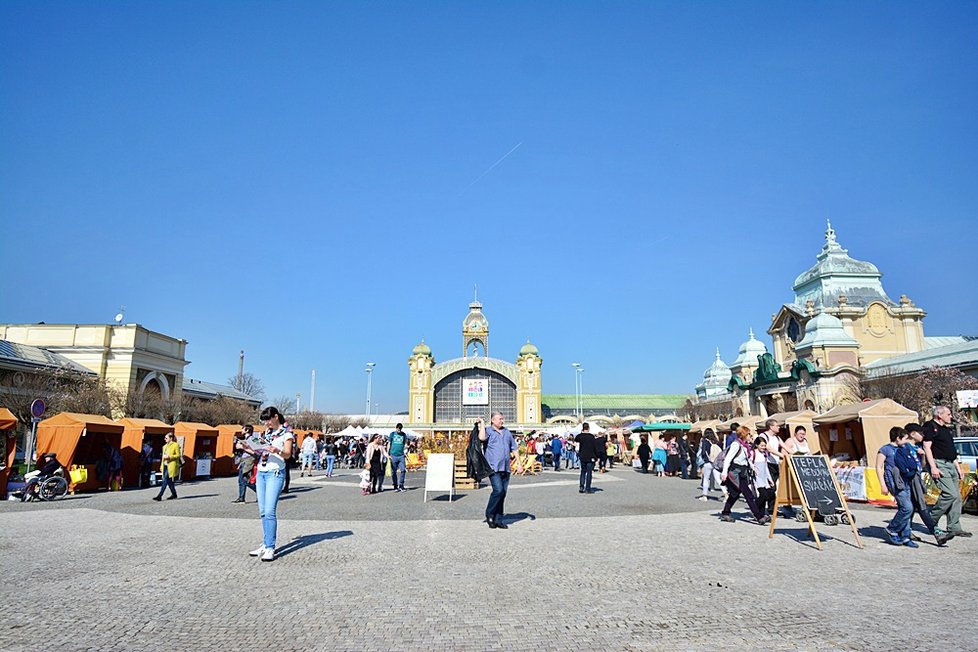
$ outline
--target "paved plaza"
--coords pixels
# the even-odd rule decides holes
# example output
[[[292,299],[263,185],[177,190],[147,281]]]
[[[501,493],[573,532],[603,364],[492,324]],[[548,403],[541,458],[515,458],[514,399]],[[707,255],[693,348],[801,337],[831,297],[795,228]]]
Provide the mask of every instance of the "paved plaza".
[[[361,497],[352,471],[341,470],[334,479],[293,477],[293,491],[280,502],[279,559],[262,564],[246,554],[261,542],[256,504],[234,505],[235,478],[181,484],[179,501],[151,502],[152,490],[82,495],[51,504],[0,503],[0,531],[6,611],[0,630],[6,650],[384,650],[803,650],[978,649],[978,624],[973,616],[978,539],[956,539],[944,550],[925,541],[918,550],[892,547],[879,538],[889,510],[861,507],[855,512],[866,549],[856,549],[849,528],[820,526],[826,548],[819,553],[794,521],[768,540],[766,528],[744,521],[726,525],[716,518],[719,502],[698,503],[694,482],[640,475],[625,467],[595,477],[596,495],[577,494],[576,473],[569,471],[513,480],[507,504],[511,528],[493,531],[480,522],[489,490],[461,492],[452,504],[440,496],[422,503],[423,472],[408,474],[409,492]],[[965,516],[964,528],[978,531],[978,518]]]

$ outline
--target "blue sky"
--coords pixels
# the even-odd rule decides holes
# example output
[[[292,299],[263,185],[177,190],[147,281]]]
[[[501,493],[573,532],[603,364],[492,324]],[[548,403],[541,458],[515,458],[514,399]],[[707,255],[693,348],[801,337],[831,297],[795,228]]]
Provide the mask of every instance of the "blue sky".
[[[461,322],[476,283],[490,323],[490,355],[512,361],[528,336],[544,356],[544,392],[573,393],[572,361],[583,363],[585,392],[691,392],[718,347],[729,364],[751,326],[759,335],[821,247],[827,217],[852,256],[878,264],[891,297],[905,293],[928,311],[927,335],[978,334],[978,299],[965,291],[975,280],[973,227],[978,200],[978,3],[588,3],[10,2],[0,3],[0,216],[6,260],[0,279],[0,322],[106,322],[125,304],[126,319],[187,340],[190,376],[220,382],[235,372],[239,348],[271,396],[308,394],[311,368],[318,374],[317,409],[363,411],[366,361],[376,361],[373,398],[381,412],[407,409],[407,355],[423,336],[441,361],[461,355]]]

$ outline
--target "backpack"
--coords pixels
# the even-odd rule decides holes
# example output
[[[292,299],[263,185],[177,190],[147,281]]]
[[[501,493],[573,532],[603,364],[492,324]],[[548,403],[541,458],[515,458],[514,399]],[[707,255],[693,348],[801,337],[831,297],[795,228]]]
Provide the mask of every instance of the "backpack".
[[[739,446],[739,441],[735,440],[729,446],[725,448],[718,454],[713,462],[713,467],[722,473],[724,462],[729,451],[734,447],[734,443],[737,443]],[[735,453],[734,457],[737,455]]]
[[[908,451],[906,447],[902,446],[897,446],[894,456],[894,463],[904,481],[910,481],[918,472],[917,462],[912,452]]]

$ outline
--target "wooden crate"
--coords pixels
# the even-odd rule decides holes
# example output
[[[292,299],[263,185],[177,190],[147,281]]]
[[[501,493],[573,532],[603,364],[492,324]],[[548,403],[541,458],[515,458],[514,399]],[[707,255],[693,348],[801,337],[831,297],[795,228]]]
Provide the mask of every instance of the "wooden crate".
[[[466,469],[466,462],[463,458],[462,460],[456,459],[455,462],[454,478],[455,488],[458,490],[472,490],[480,488],[473,478],[467,476]]]

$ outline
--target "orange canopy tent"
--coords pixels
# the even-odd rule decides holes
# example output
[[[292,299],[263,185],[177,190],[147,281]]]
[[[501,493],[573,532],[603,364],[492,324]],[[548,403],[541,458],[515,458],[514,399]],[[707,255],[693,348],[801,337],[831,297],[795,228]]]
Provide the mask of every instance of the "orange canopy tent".
[[[11,468],[14,462],[16,447],[16,438],[15,427],[18,422],[17,418],[6,408],[0,408],[0,431],[3,431],[3,436],[5,440],[5,466],[0,472],[0,499],[6,499],[6,494],[7,482]]]
[[[228,424],[217,425],[218,433],[216,451],[212,472],[213,476],[227,476],[236,475],[236,471],[233,460],[234,452],[233,447],[235,438],[243,429],[242,425]]]
[[[82,466],[88,468],[88,482],[73,486],[73,490],[93,490],[99,487],[99,481],[96,476],[95,470],[97,462],[104,457],[103,445],[107,443],[117,448],[121,448],[124,426],[104,416],[64,412],[40,422],[37,429],[37,450],[41,453],[54,452],[61,464],[69,468],[73,465]]]
[[[207,424],[195,422],[179,422],[174,425],[174,429],[178,442],[182,437],[183,466],[181,477],[184,481],[191,480],[197,476],[197,468],[196,459],[208,459],[213,460],[216,456],[219,431],[215,428]]]
[[[163,438],[165,434],[174,432],[174,427],[156,419],[134,418],[124,418],[116,421],[124,426],[121,451],[123,458],[123,475],[125,486],[137,486],[139,477],[139,456],[144,440],[149,439],[153,446],[154,458],[159,459],[162,452]]]

